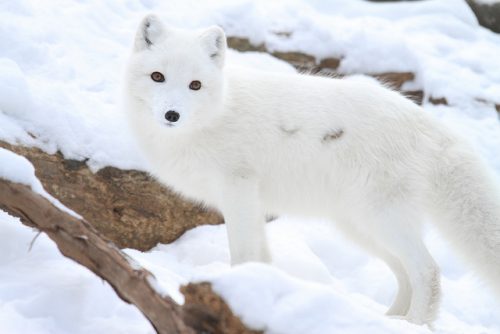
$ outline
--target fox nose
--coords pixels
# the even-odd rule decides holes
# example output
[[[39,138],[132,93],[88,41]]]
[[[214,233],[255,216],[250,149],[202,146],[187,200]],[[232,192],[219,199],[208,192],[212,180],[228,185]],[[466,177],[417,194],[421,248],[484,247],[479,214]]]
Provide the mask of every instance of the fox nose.
[[[172,122],[177,122],[179,120],[180,116],[177,112],[173,110],[170,110],[166,112],[165,117],[167,121]]]

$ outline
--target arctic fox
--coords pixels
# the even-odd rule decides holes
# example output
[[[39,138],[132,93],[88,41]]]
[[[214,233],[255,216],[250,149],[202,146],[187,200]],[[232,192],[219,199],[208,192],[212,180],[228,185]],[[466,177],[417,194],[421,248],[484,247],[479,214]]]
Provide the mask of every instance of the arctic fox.
[[[369,81],[346,80],[295,74],[278,74],[225,66],[226,37],[222,29],[214,26],[201,31],[187,31],[165,26],[156,16],[150,14],[140,23],[127,72],[125,87],[125,104],[129,120],[142,150],[149,159],[153,174],[163,183],[185,196],[220,210],[226,221],[232,265],[248,261],[271,261],[265,234],[265,216],[281,214],[328,218],[356,242],[386,262],[397,278],[399,289],[395,300],[387,313],[419,324],[430,323],[435,319],[440,297],[440,272],[423,242],[421,229],[422,219],[429,217],[458,250],[491,285],[500,297],[500,191],[495,187],[493,174],[468,146],[418,106],[395,92]]]

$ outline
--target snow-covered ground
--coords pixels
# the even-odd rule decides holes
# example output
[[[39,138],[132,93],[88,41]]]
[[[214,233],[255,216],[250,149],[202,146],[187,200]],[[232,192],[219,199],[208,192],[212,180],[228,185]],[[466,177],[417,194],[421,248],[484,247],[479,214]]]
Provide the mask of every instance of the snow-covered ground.
[[[425,97],[446,98],[449,106],[425,104],[426,109],[469,138],[500,176],[500,124],[494,105],[500,103],[500,36],[480,27],[463,0],[448,0],[377,4],[354,0],[286,0],[136,1],[0,0],[0,140],[39,146],[50,153],[59,150],[68,158],[79,159],[89,158],[88,164],[95,170],[107,165],[125,168],[147,169],[130,136],[119,105],[120,80],[137,23],[146,12],[157,12],[173,25],[192,28],[216,24],[223,26],[228,34],[247,37],[256,44],[264,42],[270,50],[301,51],[318,57],[343,57],[340,69],[345,73],[407,71],[416,73],[416,81],[407,85],[407,89],[424,89]],[[270,333],[429,333],[428,329],[384,317],[384,312],[395,292],[395,280],[382,263],[367,256],[336,233],[326,221],[302,221],[283,216],[268,226],[275,263],[273,267],[255,264],[229,268],[224,226],[207,226],[196,228],[171,245],[162,245],[147,253],[130,250],[126,251],[156,275],[161,286],[180,302],[178,286],[186,281],[209,279],[248,325],[267,328]],[[137,310],[119,300],[110,287],[85,269],[61,256],[48,237],[40,236],[30,252],[29,245],[36,233],[0,211],[0,333],[152,333],[152,328]],[[443,241],[430,230],[427,239],[429,247],[442,269],[444,293],[442,311],[435,325],[438,333],[500,333],[500,304],[459,261]],[[22,181],[43,192],[25,161],[0,149],[0,175]],[[273,71],[293,71],[290,66],[265,54],[230,52],[228,61]],[[289,38],[277,32],[290,32]]]

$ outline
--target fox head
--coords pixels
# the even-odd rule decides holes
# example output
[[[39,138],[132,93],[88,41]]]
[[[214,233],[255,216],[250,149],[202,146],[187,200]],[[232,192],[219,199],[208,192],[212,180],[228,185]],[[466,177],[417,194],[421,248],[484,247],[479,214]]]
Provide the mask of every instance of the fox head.
[[[203,30],[195,31],[188,31],[166,27],[155,15],[148,15],[141,22],[137,32],[127,74],[127,93],[138,107],[133,111],[142,113],[141,117],[146,117],[163,127],[167,131],[181,131],[187,129],[196,129],[210,123],[222,110],[221,106],[224,90],[223,70],[226,50],[226,38],[223,30],[216,26]]]

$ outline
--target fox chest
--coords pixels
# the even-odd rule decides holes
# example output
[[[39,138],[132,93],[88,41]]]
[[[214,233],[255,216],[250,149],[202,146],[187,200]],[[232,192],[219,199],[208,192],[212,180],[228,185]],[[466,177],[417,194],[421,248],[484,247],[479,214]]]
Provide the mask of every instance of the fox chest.
[[[153,173],[160,182],[179,193],[183,196],[193,200],[198,201],[210,206],[214,206],[218,196],[217,192],[219,181],[217,169],[213,166],[213,162],[207,159],[194,158],[190,156],[175,155],[171,155],[160,162],[153,162]]]

